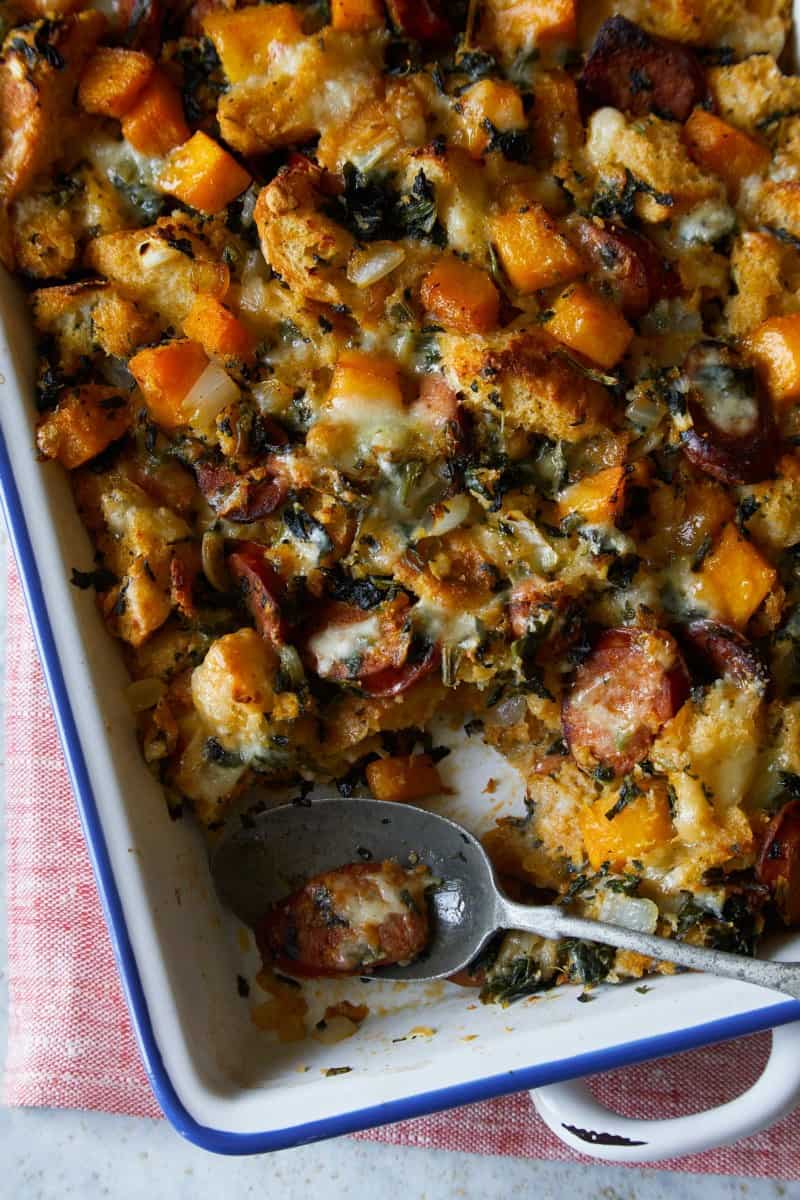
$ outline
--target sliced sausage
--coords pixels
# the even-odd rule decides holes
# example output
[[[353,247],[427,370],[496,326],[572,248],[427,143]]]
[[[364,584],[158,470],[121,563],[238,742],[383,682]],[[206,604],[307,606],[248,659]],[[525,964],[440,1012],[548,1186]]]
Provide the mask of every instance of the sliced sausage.
[[[452,28],[441,12],[437,0],[387,0],[387,8],[392,25],[397,32],[405,37],[425,43],[441,43],[449,40],[453,34]]]
[[[157,57],[161,46],[161,33],[166,11],[163,0],[120,0],[118,11],[124,34],[125,44],[138,50],[142,50]]]
[[[228,557],[227,565],[242,594],[246,606],[252,617],[258,632],[266,641],[279,642],[284,641],[286,632],[279,601],[284,591],[283,582],[266,557],[265,547],[253,542],[241,542]]]
[[[677,273],[660,254],[648,238],[631,230],[612,225],[603,226],[582,218],[573,227],[584,258],[590,265],[590,277],[602,290],[606,291],[627,316],[635,318],[642,316],[660,299],[676,296],[680,291],[680,281]]]
[[[689,678],[675,640],[663,630],[650,631],[626,627],[604,631],[587,658],[579,668],[562,706],[562,725],[568,745],[580,765],[590,768],[599,763],[623,774],[644,758],[664,723],[674,716],[688,695]]]
[[[412,631],[408,619],[408,596],[400,595],[377,608],[367,611],[352,604],[334,600],[326,603],[318,615],[306,639],[306,658],[317,675],[332,680],[374,681],[379,688],[382,678],[386,679],[384,672],[397,672],[406,665],[412,641]]]
[[[249,523],[263,518],[273,512],[285,499],[288,489],[285,480],[273,472],[268,466],[256,468],[247,473],[239,474],[229,465],[200,462],[194,465],[195,476],[199,487],[212,509],[220,516],[234,523]]]
[[[651,114],[683,122],[697,105],[707,100],[709,93],[704,68],[692,50],[678,43],[652,35],[624,17],[617,15],[605,21],[600,28],[578,82],[579,95],[584,118],[598,108],[610,106],[636,116]]]
[[[438,438],[442,438],[451,454],[456,455],[464,452],[468,447],[470,432],[468,417],[457,394],[440,373],[434,372],[422,376],[418,398],[409,408],[409,418]]]
[[[732,679],[739,687],[754,683],[763,689],[767,686],[769,679],[767,667],[750,642],[739,631],[720,623],[705,619],[697,619],[690,622],[683,631],[683,637],[715,675]]]
[[[681,432],[682,447],[689,460],[702,471],[728,485],[758,482],[770,476],[774,468],[779,447],[768,398],[754,370],[744,364],[730,347],[713,341],[704,341],[692,348],[684,362],[683,372],[692,427]]]
[[[441,657],[441,650],[438,644],[423,646],[418,654],[414,652],[413,645],[406,661],[399,667],[387,667],[365,679],[361,687],[366,693],[375,698],[384,698],[398,695],[406,691],[432,672],[438,667]]]
[[[413,962],[425,949],[431,932],[425,890],[433,882],[426,867],[407,869],[392,861],[350,864],[315,876],[286,899],[272,907],[255,930],[261,956],[293,974],[316,976],[362,973],[376,967]]]
[[[787,925],[800,925],[800,800],[792,800],[783,807],[773,819],[766,832],[757,867],[758,879],[769,888],[778,912]]]

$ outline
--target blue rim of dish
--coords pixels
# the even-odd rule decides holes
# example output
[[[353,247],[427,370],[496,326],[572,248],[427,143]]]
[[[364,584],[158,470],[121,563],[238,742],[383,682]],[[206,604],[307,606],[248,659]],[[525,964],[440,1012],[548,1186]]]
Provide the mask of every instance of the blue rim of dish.
[[[159,1051],[133,951],[52,630],[51,623],[5,438],[0,430],[0,501],[22,580],[28,608],[122,984],[143,1063],[156,1098],[165,1116],[184,1138],[210,1152],[232,1155],[257,1154],[293,1147],[516,1092],[608,1070],[745,1035],[800,1019],[800,1001],[792,1001],[567,1058],[457,1084],[287,1128],[246,1134],[202,1126],[191,1115],[176,1092]]]

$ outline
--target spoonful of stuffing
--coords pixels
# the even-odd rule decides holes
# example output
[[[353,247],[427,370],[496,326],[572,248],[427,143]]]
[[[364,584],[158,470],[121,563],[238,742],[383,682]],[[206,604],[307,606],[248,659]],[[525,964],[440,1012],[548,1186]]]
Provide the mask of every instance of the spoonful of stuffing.
[[[759,960],[662,937],[615,923],[572,916],[558,904],[530,905],[514,902],[501,891],[488,856],[478,840],[454,821],[411,805],[365,799],[336,798],[274,808],[247,818],[246,823],[222,836],[210,859],[219,898],[254,931],[263,957],[290,974],[310,976],[375,973],[376,977],[420,982],[449,977],[469,967],[498,929],[527,931],[548,939],[568,938],[601,943],[687,968],[739,980],[800,997],[800,963]]]

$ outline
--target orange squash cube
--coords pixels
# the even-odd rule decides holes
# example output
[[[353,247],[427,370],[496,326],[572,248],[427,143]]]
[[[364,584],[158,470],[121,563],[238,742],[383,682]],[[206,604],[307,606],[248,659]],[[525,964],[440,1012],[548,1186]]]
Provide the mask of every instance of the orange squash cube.
[[[554,70],[537,73],[535,102],[532,114],[532,132],[534,152],[541,158],[559,158],[567,156],[583,143],[584,133],[575,81],[565,70]]]
[[[540,204],[523,204],[517,210],[499,214],[492,219],[491,228],[499,257],[510,282],[520,292],[527,293],[558,284],[564,284],[580,275],[586,269],[581,256],[559,231],[555,222]]]
[[[384,28],[385,22],[385,17],[382,0],[331,0],[331,22],[334,29],[355,33],[361,33],[376,29]]]
[[[781,409],[789,406],[800,397],[800,313],[786,316],[769,318],[745,338],[743,344],[765,383],[776,408]]]
[[[464,92],[460,99],[466,133],[466,146],[472,156],[479,157],[484,154],[491,141],[491,134],[486,125],[490,125],[500,132],[515,130],[527,131],[527,121],[520,92],[513,84],[487,79],[478,82]]]
[[[724,527],[717,544],[701,565],[701,578],[720,619],[738,628],[744,628],[774,585],[777,577],[776,571],[765,559],[752,542],[742,537],[734,523],[730,522]]]
[[[191,339],[201,344],[207,354],[211,354],[248,360],[252,359],[255,349],[255,340],[243,322],[215,297],[206,294],[198,295],[191,310],[183,323],[184,333]]]
[[[598,870],[607,862],[612,871],[623,871],[632,859],[646,861],[654,850],[669,844],[675,835],[665,788],[655,786],[635,798],[613,816],[607,815],[613,811],[615,800],[605,794],[580,811],[580,824],[586,852],[593,870]]]
[[[149,56],[140,52],[117,47],[99,47],[90,58],[81,75],[78,92],[79,104],[86,112],[119,119],[128,112],[153,74],[156,65]]]
[[[565,345],[606,369],[613,367],[624,355],[633,336],[633,330],[617,308],[584,284],[578,284],[569,288],[559,296],[554,305],[554,314],[545,327],[552,336]]]
[[[385,407],[393,406],[399,409],[403,408],[403,399],[397,367],[393,359],[357,351],[344,351],[339,357],[334,369],[328,400],[335,409],[358,409],[371,403]]]
[[[91,460],[126,432],[130,419],[130,410],[127,399],[119,390],[108,386],[89,384],[63,394],[56,409],[42,419],[37,432],[37,444],[44,457],[57,459],[69,471]]]
[[[683,138],[691,156],[698,165],[721,178],[731,193],[735,193],[745,177],[765,171],[772,157],[768,148],[744,132],[730,125],[712,113],[697,107],[689,117],[684,127]]]
[[[189,138],[190,130],[185,120],[181,95],[175,85],[160,69],[156,68],[136,99],[133,105],[122,118],[122,133],[126,140],[138,151],[148,156],[163,156]]]
[[[374,760],[366,768],[366,776],[369,787],[376,799],[390,801],[409,802],[440,793],[443,785],[437,768],[428,754],[391,757]]]
[[[626,480],[630,471],[624,466],[614,466],[602,470],[584,478],[568,487],[559,497],[557,509],[560,519],[577,512],[590,524],[607,524],[612,522],[623,509],[625,501]]]
[[[446,328],[463,333],[487,333],[496,327],[499,314],[499,294],[486,271],[455,257],[441,259],[425,277],[421,286],[421,298],[428,315]]]
[[[265,74],[270,66],[270,48],[275,43],[291,44],[304,37],[298,9],[292,3],[262,4],[233,11],[219,10],[210,12],[203,20],[203,29],[214,45],[228,80],[235,84],[256,75]]]
[[[204,132],[198,130],[190,139],[171,153],[159,176],[159,187],[197,210],[208,213],[218,213],[250,185],[252,177],[230,154]]]
[[[187,416],[183,410],[183,402],[193,385],[208,365],[208,358],[202,346],[193,340],[177,339],[158,346],[142,350],[129,361],[128,368],[136,380],[143,394],[147,407],[155,422],[166,430],[173,430],[187,423]]]
[[[504,61],[509,62],[521,51],[529,51],[533,46],[539,48],[548,43],[573,41],[576,35],[577,13],[576,0],[486,0],[482,6],[480,30],[480,42],[499,51]]]

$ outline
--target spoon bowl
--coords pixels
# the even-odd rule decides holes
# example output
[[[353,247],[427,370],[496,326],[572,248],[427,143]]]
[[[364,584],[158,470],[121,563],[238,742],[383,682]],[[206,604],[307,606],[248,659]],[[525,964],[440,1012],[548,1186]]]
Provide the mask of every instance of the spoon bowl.
[[[246,924],[255,925],[273,903],[283,899],[312,876],[352,862],[397,859],[403,867],[422,862],[441,883],[431,894],[433,934],[426,955],[405,966],[384,967],[374,973],[382,978],[424,981],[447,977],[470,964],[499,925],[496,887],[492,865],[478,840],[451,820],[407,804],[373,800],[336,798],[283,806],[258,814],[220,842],[210,861],[219,898]]]
[[[571,914],[560,905],[523,905],[511,900],[500,891],[491,863],[479,841],[459,824],[435,813],[411,805],[377,800],[334,798],[286,805],[245,816],[238,827],[226,829],[210,855],[212,873],[220,899],[245,923],[255,927],[273,904],[287,897],[314,875],[356,862],[395,859],[404,867],[424,863],[438,882],[431,893],[432,929],[426,952],[411,963],[374,969],[375,978],[424,982],[451,976],[469,966],[498,928],[522,930],[550,939],[570,938],[599,942],[652,958],[781,991],[800,999],[800,963],[753,959]]]

